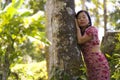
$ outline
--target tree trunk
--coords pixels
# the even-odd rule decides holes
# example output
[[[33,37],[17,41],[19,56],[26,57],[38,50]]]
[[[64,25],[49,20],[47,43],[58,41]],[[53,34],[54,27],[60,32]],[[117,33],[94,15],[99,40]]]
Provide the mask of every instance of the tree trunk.
[[[103,53],[107,53],[111,55],[114,53],[119,53],[120,48],[116,46],[120,43],[119,37],[120,33],[120,31],[113,31],[115,32],[111,31],[113,32],[106,32],[106,34],[102,40],[101,47],[101,49]]]
[[[10,55],[14,52],[15,52],[14,47],[13,48],[14,41],[11,39],[13,38],[11,38],[9,43],[6,49],[5,55],[4,56],[3,69],[3,75],[2,73],[3,77],[2,75],[2,80],[7,80],[10,74],[10,63],[11,65],[10,59],[11,59]]]
[[[107,4],[107,0],[104,0],[104,35],[106,35],[107,27],[107,6],[106,8]]]
[[[10,57],[9,59],[10,54],[13,50],[11,45],[9,44],[7,48],[6,49],[5,56],[4,57],[3,70],[3,75],[2,80],[7,80],[9,76],[10,70]]]
[[[86,5],[85,4],[86,0],[81,0],[82,5],[82,9],[85,10],[86,10]]]
[[[47,62],[48,72],[49,80],[76,80],[79,75],[80,77],[80,73],[82,73],[79,71],[82,64],[81,55],[77,45],[75,25],[74,23],[75,15],[74,4],[74,0],[47,0],[46,6],[46,10],[47,26],[46,30],[47,32],[47,36],[49,40],[50,42],[51,40],[51,44],[48,49],[47,58]]]

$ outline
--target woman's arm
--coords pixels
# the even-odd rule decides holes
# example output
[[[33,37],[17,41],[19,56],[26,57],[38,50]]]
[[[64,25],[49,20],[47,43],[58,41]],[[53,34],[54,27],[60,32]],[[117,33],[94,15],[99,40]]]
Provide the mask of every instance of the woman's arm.
[[[77,32],[77,39],[79,44],[82,44],[92,39],[92,36],[89,36],[85,34],[83,35],[82,36],[81,32],[80,28],[79,28],[77,20],[75,19],[76,26]]]

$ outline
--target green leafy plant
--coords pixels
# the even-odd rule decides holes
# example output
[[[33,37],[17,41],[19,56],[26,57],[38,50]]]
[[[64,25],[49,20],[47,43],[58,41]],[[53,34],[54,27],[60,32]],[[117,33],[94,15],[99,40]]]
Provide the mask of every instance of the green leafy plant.
[[[51,78],[49,79],[52,80],[70,80],[70,76],[69,78],[70,74],[69,76],[63,69],[57,68],[53,68],[52,72],[53,70],[53,72],[50,73],[53,74]]]
[[[119,80],[120,78],[120,34],[117,34],[116,40],[117,38],[118,42],[116,42],[116,46],[113,54],[109,56],[109,60],[111,68],[111,80]]]
[[[36,42],[38,42],[37,43],[33,45],[32,43],[31,46],[34,46],[34,45],[37,47],[42,51],[39,51],[41,54],[43,50],[41,49],[44,49],[44,46],[47,46],[49,43],[50,42],[46,39],[44,29],[44,16],[42,12],[40,12],[40,11],[35,14],[32,14],[30,10],[22,10],[21,12],[21,6],[24,0],[12,0],[12,3],[5,7],[5,9],[1,10],[0,15],[0,54],[0,63],[4,66],[0,66],[2,68],[4,68],[3,72],[4,74],[2,75],[6,78],[12,73],[10,69],[12,67],[17,63],[21,63],[22,62],[24,53],[27,52],[26,54],[29,54],[30,52],[29,50],[28,53],[26,49],[29,47],[23,47],[25,42],[29,39],[29,40],[33,40],[34,38],[34,41],[29,42],[31,43]],[[3,75],[7,74],[7,76],[6,77]],[[31,48],[32,51],[32,47]],[[23,11],[25,12],[22,12]]]
[[[11,75],[8,79],[9,80],[14,80],[12,79],[17,80],[15,79],[20,80],[47,80],[47,72],[46,65],[46,61],[42,61],[37,63],[35,62],[27,64],[17,64],[13,67],[11,69],[12,72],[15,72],[12,74]],[[18,77],[15,77],[16,76]]]

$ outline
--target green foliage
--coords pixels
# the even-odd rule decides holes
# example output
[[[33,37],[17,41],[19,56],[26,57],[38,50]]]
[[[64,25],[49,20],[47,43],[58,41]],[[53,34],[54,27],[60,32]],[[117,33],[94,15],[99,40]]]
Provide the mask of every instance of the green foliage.
[[[11,70],[13,74],[12,73],[8,80],[14,80],[12,79],[17,80],[15,79],[20,80],[47,80],[47,72],[46,65],[46,61],[44,61],[37,63],[35,62],[27,64],[16,64],[13,68],[12,66]],[[17,77],[15,77],[16,74]]]
[[[41,61],[45,59],[45,47],[46,45],[42,42],[33,38],[30,37],[30,39],[26,40],[22,46],[20,48],[24,54],[24,58],[26,55],[29,56],[32,60],[37,61]],[[28,60],[27,60],[21,63],[26,63],[30,61]],[[31,39],[34,39],[32,42]]]
[[[53,74],[51,78],[49,79],[52,80],[70,80],[70,76],[69,78],[70,75],[66,73],[63,69],[55,68],[54,67],[51,73],[52,74]]]
[[[116,42],[116,46],[113,54],[111,55],[110,55],[109,59],[111,60],[109,60],[111,68],[111,74],[112,72],[111,77],[112,79],[110,80],[119,80],[120,78],[120,34],[118,34],[118,37],[116,37],[118,40],[118,42]]]
[[[21,8],[21,6],[24,0],[13,0],[9,5],[5,7],[5,9],[0,11],[0,61],[1,65],[7,64],[5,62],[6,58],[9,62],[9,66],[12,67],[17,63],[21,63],[23,60],[23,56],[27,54],[28,55],[32,56],[33,59],[37,61],[41,61],[41,60],[45,59],[45,46],[48,46],[49,42],[46,38],[45,35],[45,30],[44,32],[45,26],[45,22],[44,13],[40,11],[36,13],[32,14],[30,10],[25,10]],[[8,55],[8,57],[5,57],[5,55]],[[7,54],[8,53],[10,54]]]
[[[55,68],[51,68],[54,70],[51,70],[52,78],[51,76],[50,80],[71,80],[71,76],[63,69],[61,69],[57,67]],[[87,80],[86,72],[86,68],[83,66],[82,65],[79,71],[81,74],[81,76],[77,76],[73,77],[73,80]]]
[[[23,36],[22,34],[22,30],[20,34],[21,27],[23,27],[23,25],[20,25],[24,22],[20,19],[22,19],[21,17],[16,15],[17,9],[18,7],[19,9],[20,5],[15,5],[19,3],[18,2],[14,2],[13,0],[13,3],[9,4],[2,12],[1,10],[0,17],[0,45],[1,43],[0,49],[2,50],[0,50],[2,54],[2,56],[0,56],[0,58],[2,58],[4,60],[5,53],[9,52],[10,53],[9,58],[10,63],[14,62],[13,60],[14,58],[18,58],[18,56],[20,53],[20,51],[15,50],[15,46],[14,48],[15,44],[21,43],[19,42],[24,40],[24,37],[21,36]],[[24,0],[20,0],[22,4],[22,2]],[[9,51],[7,50],[9,47]],[[22,39],[19,39],[20,38]]]
[[[29,2],[28,6],[29,8],[34,10],[34,13],[38,12],[40,10],[44,11],[44,6],[46,2],[46,0],[29,0],[28,4]]]
[[[110,70],[111,70],[111,80],[120,80],[120,34],[117,34],[115,36],[112,36],[112,38],[110,39],[111,41],[109,42],[110,45],[114,46],[113,50],[109,53],[104,54],[106,55],[107,58],[110,66]],[[106,52],[106,50],[109,50],[109,48],[111,48],[111,46],[108,46],[108,47],[104,47],[104,51]],[[105,44],[103,44],[102,46],[105,46]],[[108,42],[108,40],[106,40]],[[110,47],[108,48],[108,47]],[[110,42],[111,42],[111,43]]]
[[[76,80],[87,80],[86,69],[85,65],[84,67],[83,65],[80,69],[80,70],[82,73],[81,72],[82,75]]]
[[[18,8],[16,5],[20,6],[18,4],[19,0],[17,3],[14,3],[14,2],[6,7],[5,10],[3,10],[0,16],[1,20],[0,25],[1,23],[0,28],[0,32],[1,36],[0,41],[1,39],[1,44],[4,44],[2,45],[1,46],[2,51],[1,49],[2,52],[3,50],[3,53],[6,48],[2,49],[2,47],[7,46],[9,44],[13,46],[15,50],[15,51],[12,52],[10,60],[11,60],[12,63],[14,61],[12,60],[23,52],[21,50],[20,47],[24,42],[24,41],[28,39],[29,36],[36,38],[38,40],[42,41],[43,43],[48,41],[47,40],[45,37],[45,33],[43,32],[44,30],[44,23],[43,21],[44,17],[42,17],[40,12],[35,14],[31,16],[26,16],[26,13],[28,13],[28,11],[21,14],[17,11],[17,7]]]
[[[110,13],[110,17],[108,17],[110,24],[114,27],[116,28],[114,29],[120,29],[120,15],[119,17],[120,13],[120,7],[119,9],[120,4],[120,1],[113,1],[115,0],[111,1],[113,3],[113,7],[116,8]]]
[[[119,53],[114,53],[111,55],[107,54],[105,55],[109,58],[108,59],[110,65],[111,73],[111,80],[119,80],[120,78],[120,57]]]
[[[116,30],[120,29],[120,20],[119,22],[120,18],[120,15],[119,17],[120,13],[120,9],[117,7],[116,6],[116,10],[110,14],[110,18],[109,19],[112,26],[116,28],[114,29],[118,29]]]

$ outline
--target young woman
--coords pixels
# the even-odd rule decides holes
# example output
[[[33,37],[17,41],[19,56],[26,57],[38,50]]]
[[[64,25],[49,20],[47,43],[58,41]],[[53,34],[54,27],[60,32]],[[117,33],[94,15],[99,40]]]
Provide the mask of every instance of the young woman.
[[[87,71],[88,80],[110,80],[110,72],[108,62],[104,55],[100,50],[100,43],[98,37],[98,33],[97,29],[93,26],[92,27],[91,19],[87,11],[83,10],[79,11],[76,15],[76,19],[75,19],[77,31],[77,37],[78,43],[81,47],[81,50],[83,54],[84,60],[86,65]]]

